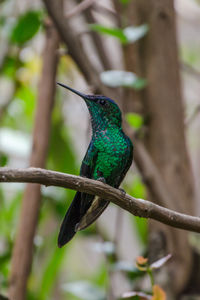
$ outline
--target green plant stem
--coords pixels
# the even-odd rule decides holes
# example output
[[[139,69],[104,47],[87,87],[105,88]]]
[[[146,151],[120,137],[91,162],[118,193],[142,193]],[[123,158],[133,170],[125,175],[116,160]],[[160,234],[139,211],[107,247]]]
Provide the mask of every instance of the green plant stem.
[[[153,273],[150,267],[149,269],[148,267],[147,272],[150,278],[152,289],[153,289],[154,284],[154,280]]]

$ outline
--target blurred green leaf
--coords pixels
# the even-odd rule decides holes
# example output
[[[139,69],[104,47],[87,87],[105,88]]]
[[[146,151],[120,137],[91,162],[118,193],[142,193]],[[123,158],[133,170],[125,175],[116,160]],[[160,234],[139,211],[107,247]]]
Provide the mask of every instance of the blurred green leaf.
[[[12,236],[12,235],[15,231],[16,219],[18,217],[19,207],[19,203],[21,199],[21,192],[17,192],[12,200],[13,201],[6,201],[2,200],[1,203],[0,218],[0,222],[1,234],[2,232],[4,236],[10,240]]]
[[[130,195],[136,198],[140,198],[145,199],[146,197],[146,187],[144,183],[143,183],[141,178],[139,177],[141,176],[135,175],[133,179],[133,182],[131,186],[127,187],[126,188],[126,189]]]
[[[123,32],[126,37],[128,43],[132,43],[140,39],[146,35],[149,29],[147,24],[145,24],[138,26],[134,26],[126,27],[123,31]]]
[[[0,151],[0,167],[4,167],[8,162],[8,157],[5,153],[1,153]]]
[[[87,300],[106,300],[106,296],[104,291],[97,286],[90,283],[91,282],[83,281],[76,281],[78,282],[74,282],[63,285],[63,290],[64,290],[76,296],[80,299]]]
[[[13,56],[7,56],[4,61],[2,71],[4,75],[10,77],[10,78],[14,78],[18,67],[20,67],[20,63],[17,57]]]
[[[143,117],[140,115],[136,113],[127,113],[125,117],[127,122],[128,122],[129,125],[135,129],[140,129],[142,127],[143,123]]]
[[[6,21],[6,17],[4,16],[0,16],[0,26],[1,26],[5,25]]]
[[[139,90],[145,87],[146,83],[146,80],[144,79],[138,78],[134,73],[130,72],[123,71],[119,70],[108,70],[110,71],[105,71],[100,74],[100,78],[103,83],[108,86],[113,87],[127,87]]]
[[[42,275],[43,275],[41,280],[40,283],[40,288],[37,292],[37,295],[38,299],[42,300],[46,300],[51,291],[54,287],[55,281],[56,281],[56,277],[63,263],[64,258],[66,253],[66,249],[65,248],[61,249],[57,248],[56,243],[55,241],[54,245],[54,249],[45,269]]]
[[[126,29],[122,29],[115,27],[110,27],[104,26],[100,24],[90,24],[89,26],[92,30],[100,33],[103,34],[109,35],[119,39],[122,44],[128,44],[133,43],[145,36],[148,31],[148,26],[149,25],[145,24],[138,26],[131,26],[124,28]]]
[[[144,184],[139,176],[134,176],[132,185],[126,187],[126,191],[132,196],[136,198],[140,198],[145,199],[146,197],[146,188]],[[138,235],[145,246],[147,243],[147,237],[148,233],[147,226],[147,219],[138,217],[132,217],[131,215],[131,219],[133,222],[135,228],[135,225],[138,232]]]
[[[20,16],[11,33],[11,41],[19,45],[23,45],[26,42],[33,38],[34,35],[38,32],[40,25],[40,16],[41,16],[40,12],[36,11],[29,11],[24,14]]]
[[[27,117],[31,117],[35,106],[36,93],[35,92],[30,86],[22,85],[17,89],[15,96],[15,97],[23,101],[23,106],[25,114]]]
[[[124,5],[125,5],[131,2],[131,0],[120,0],[120,2]]]
[[[134,217],[132,218],[133,220],[135,226],[136,224],[136,226],[140,240],[142,241],[144,245],[147,245],[148,233],[148,224],[147,219],[139,217]]]
[[[147,85],[147,80],[142,78],[139,78],[134,82],[133,87],[135,90],[140,90],[146,87]]]
[[[99,33],[108,35],[118,38],[122,44],[126,44],[128,42],[127,38],[124,33],[122,29],[118,28],[114,28],[108,27],[98,24],[90,24],[89,27],[94,31],[99,32]]]
[[[9,109],[9,114],[10,120],[6,120],[9,122],[7,125],[15,128],[18,127],[21,131],[25,132],[30,133],[32,129],[33,123],[34,114],[33,114],[36,102],[36,91],[29,85],[22,85],[20,84],[18,88],[17,87],[16,92],[14,96],[14,101],[10,104]]]
[[[200,62],[199,47],[193,47],[186,45],[185,46],[180,48],[180,53],[181,59],[182,61],[190,66],[194,67],[194,69],[198,69],[200,66]]]
[[[102,288],[106,286],[108,286],[109,282],[109,276],[107,268],[107,265],[103,262],[105,261],[103,261],[100,266],[97,270],[97,272],[94,276],[92,273],[92,276],[90,280],[90,281],[96,285],[101,286]]]

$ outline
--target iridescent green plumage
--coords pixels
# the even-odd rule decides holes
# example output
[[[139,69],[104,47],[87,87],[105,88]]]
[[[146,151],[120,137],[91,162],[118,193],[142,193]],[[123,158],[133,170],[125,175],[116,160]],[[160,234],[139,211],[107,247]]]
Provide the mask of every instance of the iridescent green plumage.
[[[81,166],[80,175],[90,178],[102,181],[114,187],[118,188],[130,166],[132,162],[132,155],[133,147],[131,141],[124,133],[122,129],[121,111],[115,102],[112,100],[103,96],[96,96],[85,95],[75,90],[61,84],[59,84],[77,94],[84,99],[91,115],[92,131],[92,138],[89,146]],[[58,239],[58,245],[61,247],[71,239],[77,231],[87,227],[96,220],[98,216],[102,213],[109,203],[109,201],[100,199],[99,197],[83,193],[77,192],[73,201],[68,211],[67,212],[61,227]]]

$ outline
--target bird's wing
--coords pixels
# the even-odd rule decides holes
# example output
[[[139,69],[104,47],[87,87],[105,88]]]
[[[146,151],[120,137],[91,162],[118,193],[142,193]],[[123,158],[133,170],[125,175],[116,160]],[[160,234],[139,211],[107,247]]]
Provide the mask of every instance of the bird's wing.
[[[94,222],[101,214],[105,209],[109,203],[109,201],[104,200],[97,196],[91,195],[82,192],[81,211],[82,217],[80,221],[77,225],[76,227],[76,231],[85,229],[86,228]],[[94,145],[92,140],[89,146],[88,150],[83,160],[83,162],[81,168],[81,173],[80,171],[81,176],[85,176],[92,179],[92,175],[94,171],[94,169],[96,165],[96,161],[98,157],[98,150]]]
[[[108,205],[109,203],[109,201],[102,199],[98,196],[96,196],[92,198],[92,201],[87,210],[76,227],[76,230],[82,230],[84,229],[94,222],[102,213]],[[129,156],[127,159],[127,161],[123,171],[117,179],[116,177],[116,181],[114,187],[118,188],[120,184],[124,178],[126,174],[132,163],[133,155],[133,147],[132,143],[128,137],[127,136],[127,140],[130,151]]]
[[[94,145],[93,140],[92,140],[89,145],[81,166],[80,173],[80,175],[88,178],[92,178],[92,174],[93,174],[97,159],[98,155],[98,150]],[[81,198],[82,198],[80,210],[82,216],[84,215],[90,206],[94,198],[94,195],[92,195],[85,193],[81,193]]]
[[[80,171],[80,175],[86,177],[91,178],[92,176],[93,171],[95,166],[98,155],[98,150],[94,145],[93,139],[89,145],[86,153],[82,163]]]
[[[117,176],[114,186],[116,188],[118,188],[123,180],[132,163],[133,159],[133,147],[132,143],[128,137],[127,136],[127,140],[129,145],[130,152],[126,162],[125,166],[123,170],[119,176],[118,178]]]
[[[95,196],[91,195],[85,193],[77,192],[67,212],[61,225],[61,226],[58,238],[58,246],[61,247],[71,240],[71,238],[75,235],[76,231],[76,226],[80,221],[84,214],[86,213],[90,206],[94,197]],[[93,143],[91,142],[89,146],[81,167],[81,173],[80,171],[81,176],[89,177],[90,178],[92,174],[95,164],[98,152],[95,148]]]

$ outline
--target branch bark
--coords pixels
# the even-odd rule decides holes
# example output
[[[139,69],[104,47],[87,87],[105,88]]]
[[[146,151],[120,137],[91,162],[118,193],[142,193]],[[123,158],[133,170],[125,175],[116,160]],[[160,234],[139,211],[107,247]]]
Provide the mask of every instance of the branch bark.
[[[33,136],[33,143],[30,164],[32,166],[44,168],[48,149],[48,143],[50,130],[51,114],[54,101],[55,83],[55,79],[58,57],[56,54],[59,42],[58,34],[50,21],[46,28],[46,42],[44,50],[43,64],[43,68],[39,86],[39,91],[35,118],[35,122]],[[40,197],[41,199],[40,185],[34,185],[28,184],[26,187],[23,198],[19,226],[13,252],[11,267],[10,286],[9,291],[10,299],[23,300],[26,298],[26,287],[32,261],[33,240],[36,229],[40,206]]]
[[[107,199],[127,211],[136,216],[153,219],[170,226],[186,230],[200,233],[200,218],[176,212],[143,199],[138,199],[122,192],[121,191],[101,182],[83,177],[37,168],[18,169],[8,168],[0,168],[0,182],[25,182],[41,184],[48,186],[56,186],[75,190],[99,196],[104,199]],[[30,204],[30,199],[26,199],[29,206]]]

